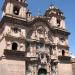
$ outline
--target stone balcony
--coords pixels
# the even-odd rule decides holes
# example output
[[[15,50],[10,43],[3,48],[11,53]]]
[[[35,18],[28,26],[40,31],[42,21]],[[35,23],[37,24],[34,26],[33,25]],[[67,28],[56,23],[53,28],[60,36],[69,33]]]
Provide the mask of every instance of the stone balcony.
[[[60,30],[64,31],[68,31],[64,28],[62,28],[55,26],[51,26],[51,28]],[[59,25],[59,24],[58,23],[58,25]]]
[[[54,26],[52,26],[51,29],[54,33],[58,33],[66,35],[70,35],[70,33],[65,29]]]
[[[24,59],[25,57],[25,51],[17,51],[5,49],[4,52],[5,57],[11,59],[11,58],[14,59]]]
[[[63,56],[62,55],[58,56],[59,61],[66,62],[70,62],[71,60],[71,56],[65,56],[67,55]]]

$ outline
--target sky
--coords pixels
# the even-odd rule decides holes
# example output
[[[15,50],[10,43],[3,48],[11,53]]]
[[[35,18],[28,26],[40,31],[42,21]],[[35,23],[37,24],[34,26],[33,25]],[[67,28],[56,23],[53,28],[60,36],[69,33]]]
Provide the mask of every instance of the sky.
[[[48,10],[48,6],[49,7],[51,3],[55,5],[57,7],[63,12],[65,17],[66,17],[65,22],[66,22],[66,26],[67,30],[72,34],[69,36],[69,46],[70,48],[69,49],[72,54],[75,55],[75,0],[27,0],[28,2],[28,9],[30,9],[30,12],[31,10],[33,16],[34,16],[38,15],[38,11],[40,11],[40,15],[43,15],[45,12],[47,8]],[[2,11],[1,10],[3,3],[4,0],[0,0],[0,18],[1,20]]]

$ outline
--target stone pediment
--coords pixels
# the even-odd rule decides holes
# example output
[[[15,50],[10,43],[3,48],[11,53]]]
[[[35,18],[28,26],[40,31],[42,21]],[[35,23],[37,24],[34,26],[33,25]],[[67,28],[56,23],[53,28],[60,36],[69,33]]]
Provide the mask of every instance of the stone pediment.
[[[50,28],[50,25],[46,17],[36,17],[36,18],[32,20],[30,24],[33,25],[31,26],[38,24],[36,23],[40,24],[44,24],[47,25],[48,28]]]
[[[27,34],[27,38],[32,39],[34,39],[39,40],[39,38],[44,39],[44,41],[50,42],[53,41],[52,37],[52,33],[50,29],[49,23],[47,22],[46,18],[36,18],[32,21],[31,26],[31,28],[29,30]],[[51,34],[51,35],[50,36],[50,34]],[[36,39],[36,38],[37,38],[38,39]]]

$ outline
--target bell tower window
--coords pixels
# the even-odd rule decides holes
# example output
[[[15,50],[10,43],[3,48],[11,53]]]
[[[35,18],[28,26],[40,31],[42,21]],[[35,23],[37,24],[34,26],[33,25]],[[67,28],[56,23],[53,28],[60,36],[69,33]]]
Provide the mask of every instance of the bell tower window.
[[[65,56],[65,52],[66,51],[62,50],[62,56]]]
[[[19,15],[19,10],[21,9],[16,6],[14,6],[13,11],[13,12],[15,15]]]
[[[16,51],[18,46],[17,43],[13,42],[12,45],[12,50]]]
[[[57,23],[59,27],[60,25],[60,19],[57,19]]]

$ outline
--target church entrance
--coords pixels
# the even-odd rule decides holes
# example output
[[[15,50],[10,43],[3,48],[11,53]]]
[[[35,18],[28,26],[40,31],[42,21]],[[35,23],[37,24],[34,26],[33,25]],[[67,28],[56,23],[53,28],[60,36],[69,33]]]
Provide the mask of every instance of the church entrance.
[[[43,68],[40,68],[38,71],[38,75],[46,75],[47,74],[47,70]]]

